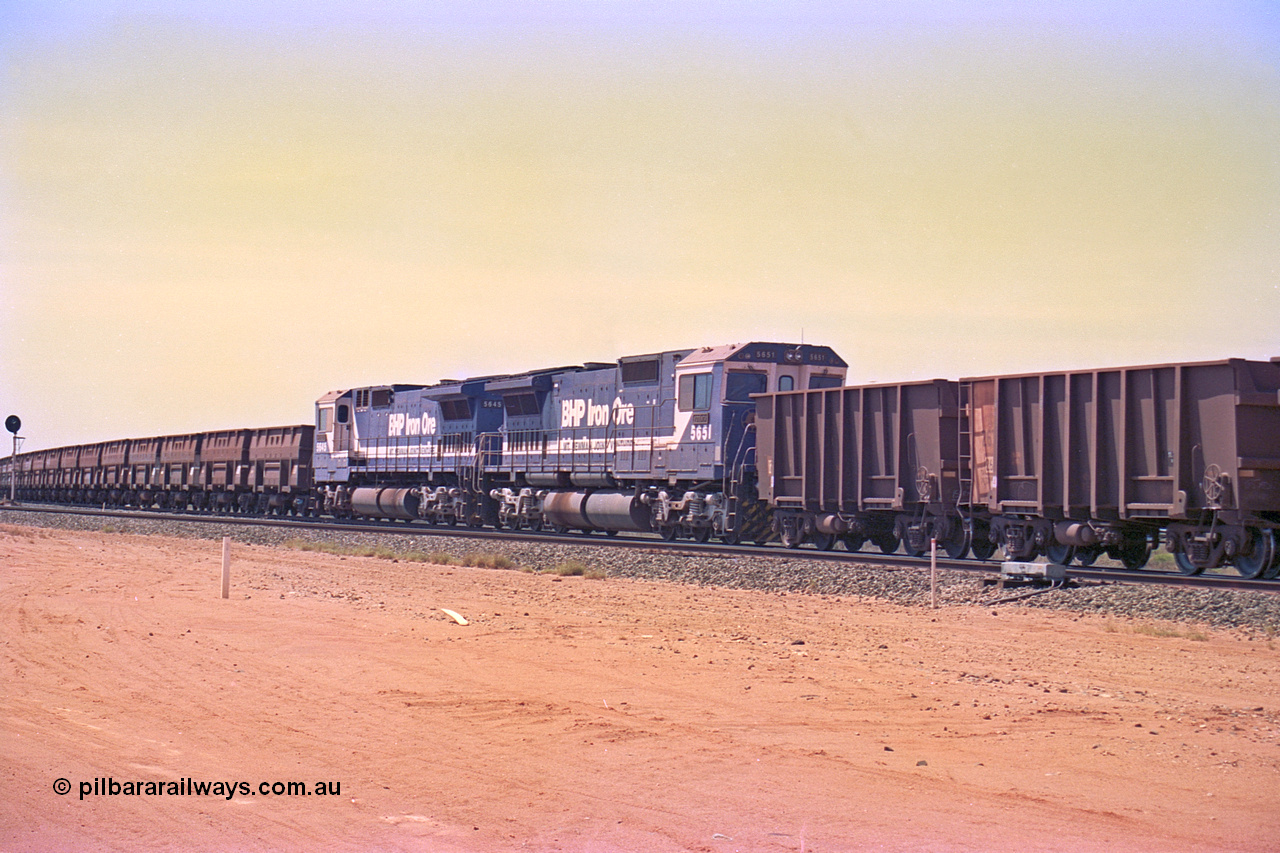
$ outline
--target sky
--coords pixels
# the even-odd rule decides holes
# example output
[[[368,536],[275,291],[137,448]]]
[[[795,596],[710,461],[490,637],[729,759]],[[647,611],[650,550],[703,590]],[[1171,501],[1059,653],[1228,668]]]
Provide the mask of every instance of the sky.
[[[744,2],[386,2],[0,0],[0,415],[19,414],[28,450],[117,438],[312,421],[314,400],[331,389],[502,373],[687,347],[767,339],[829,344],[849,362],[850,383],[1280,355],[1280,6],[1272,2]]]

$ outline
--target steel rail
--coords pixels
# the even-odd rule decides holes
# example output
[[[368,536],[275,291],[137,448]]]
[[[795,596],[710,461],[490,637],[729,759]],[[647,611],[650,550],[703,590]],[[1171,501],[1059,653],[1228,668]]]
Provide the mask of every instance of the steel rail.
[[[678,557],[760,557],[781,560],[801,560],[908,568],[929,568],[929,558],[869,551],[822,550],[806,547],[788,549],[778,546],[732,545],[663,539],[654,534],[604,535],[597,532],[543,532],[366,519],[344,520],[138,510],[35,504],[0,504],[0,514],[6,511],[144,520],[169,520],[187,523],[284,528],[381,535],[439,536],[599,547],[636,549]],[[1183,573],[1067,566],[1067,580],[1171,586],[1193,588],[1280,593],[1280,581],[1237,577],[1225,574],[1187,575]],[[937,567],[946,570],[1000,574],[1002,562],[938,558]]]

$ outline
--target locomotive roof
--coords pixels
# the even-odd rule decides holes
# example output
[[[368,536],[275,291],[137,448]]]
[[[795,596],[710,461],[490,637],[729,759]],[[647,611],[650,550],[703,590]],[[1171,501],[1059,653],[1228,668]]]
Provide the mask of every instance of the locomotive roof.
[[[802,364],[847,367],[847,363],[829,347],[803,344],[768,342],[752,342],[752,343],[705,347],[696,350],[682,360],[679,366],[716,363],[724,361],[759,362],[783,364]]]

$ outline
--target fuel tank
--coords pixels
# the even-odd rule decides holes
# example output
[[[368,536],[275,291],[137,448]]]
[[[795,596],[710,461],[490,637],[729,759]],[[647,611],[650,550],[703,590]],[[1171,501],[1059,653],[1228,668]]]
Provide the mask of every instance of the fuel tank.
[[[650,529],[650,509],[629,492],[551,491],[543,501],[544,523],[578,529],[621,530],[647,533]]]
[[[352,493],[351,502],[352,510],[360,515],[405,520],[417,519],[420,500],[417,490],[401,488],[367,488],[358,488]]]

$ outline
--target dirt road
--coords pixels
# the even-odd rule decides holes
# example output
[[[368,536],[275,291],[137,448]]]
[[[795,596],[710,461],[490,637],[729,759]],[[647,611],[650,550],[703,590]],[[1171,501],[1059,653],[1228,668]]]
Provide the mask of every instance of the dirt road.
[[[219,598],[219,543],[5,527],[0,529],[4,764],[0,846],[3,850],[780,851],[895,850],[1256,851],[1280,849],[1280,657],[1273,642],[1167,623],[1148,624],[1014,608],[907,609],[871,601],[709,589],[614,579],[597,580],[233,546],[232,597]],[[287,795],[288,782],[304,782],[308,795]],[[468,619],[460,626],[441,607]]]

